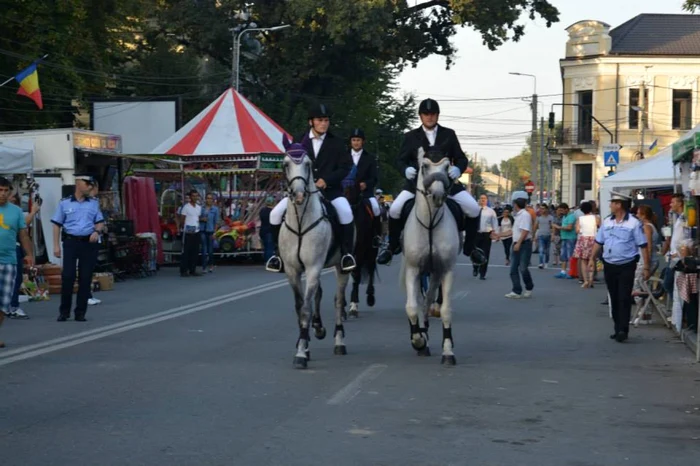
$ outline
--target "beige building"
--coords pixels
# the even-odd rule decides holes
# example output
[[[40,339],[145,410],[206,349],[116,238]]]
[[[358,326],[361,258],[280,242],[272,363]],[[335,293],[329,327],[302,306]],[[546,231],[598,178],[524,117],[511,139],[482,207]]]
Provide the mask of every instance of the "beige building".
[[[567,28],[566,58],[560,60],[563,89],[563,125],[554,138],[558,154],[552,156],[555,163],[560,160],[561,174],[560,183],[561,201],[576,204],[585,199],[597,199],[599,180],[608,175],[609,168],[604,166],[603,145],[613,143],[621,144],[620,165],[650,155],[650,145],[656,141],[657,149],[662,149],[672,143],[700,120],[698,81],[700,77],[700,16],[685,14],[672,15],[656,14],[642,14],[613,29],[607,23],[591,20],[580,21]]]
[[[491,202],[500,201],[505,200],[510,190],[511,185],[510,181],[503,177],[490,172],[482,172],[481,176],[483,181],[483,185]]]

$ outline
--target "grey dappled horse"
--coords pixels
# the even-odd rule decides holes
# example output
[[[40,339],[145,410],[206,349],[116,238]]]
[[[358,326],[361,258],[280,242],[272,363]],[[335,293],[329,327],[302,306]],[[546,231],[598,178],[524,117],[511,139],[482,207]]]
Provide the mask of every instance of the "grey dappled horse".
[[[442,363],[448,365],[456,365],[451,330],[451,309],[450,294],[453,281],[453,270],[462,247],[461,239],[456,220],[445,204],[451,183],[448,174],[450,163],[447,157],[435,162],[425,156],[425,151],[421,148],[418,152],[418,172],[416,202],[406,221],[403,237],[403,258],[400,277],[400,281],[407,291],[406,310],[410,324],[412,345],[419,355],[430,355],[428,343],[428,312],[431,304],[436,301],[437,293],[441,283],[443,288],[443,300],[439,310],[443,326],[443,344]],[[421,276],[426,273],[431,274],[428,290],[423,298],[421,291]],[[422,328],[419,319],[419,311],[422,312]]]
[[[335,266],[338,288],[335,297],[336,314],[334,335],[335,339],[334,355],[346,355],[342,317],[345,305],[345,291],[350,275],[342,273],[340,266],[340,247],[333,244],[332,226],[322,203],[322,195],[315,185],[312,172],[312,162],[305,149],[301,144],[291,144],[285,138],[284,143],[286,152],[283,162],[284,171],[288,186],[287,208],[284,223],[279,235],[279,252],[284,264],[284,269],[294,294],[296,312],[298,317],[299,331],[296,352],[293,362],[296,368],[305,369],[310,358],[309,343],[309,328],[313,326],[316,339],[324,339],[327,331],[323,326],[320,313],[320,306],[322,297],[321,272],[326,267]],[[307,284],[302,285],[302,275],[305,271]]]

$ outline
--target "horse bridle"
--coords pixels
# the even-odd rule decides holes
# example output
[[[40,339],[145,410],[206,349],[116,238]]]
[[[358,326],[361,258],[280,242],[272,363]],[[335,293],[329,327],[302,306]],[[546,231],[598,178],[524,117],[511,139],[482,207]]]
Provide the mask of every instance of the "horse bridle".
[[[425,199],[428,206],[429,218],[428,225],[425,225],[418,216],[417,210],[414,206],[414,216],[419,224],[428,231],[429,247],[429,257],[428,266],[431,270],[433,261],[433,230],[437,227],[444,217],[445,213],[445,203],[433,213],[432,210],[431,204],[428,198],[431,194],[428,190],[422,188],[416,183],[416,189]],[[447,175],[448,182],[445,186],[445,192],[448,193],[454,184],[454,181]],[[441,161],[436,164],[431,161],[431,164],[436,165],[443,162]],[[438,219],[437,217],[440,212],[442,212]]]
[[[288,225],[286,218],[284,222],[285,227],[298,238],[297,259],[304,269],[304,266],[300,254],[303,236],[308,233],[325,220],[328,220],[328,216],[322,204],[322,212],[321,216],[305,229],[301,231],[302,222],[305,216],[309,203],[307,200],[300,216],[296,203],[293,203],[295,215],[299,226],[299,232]],[[304,193],[308,195],[317,193],[321,193],[321,189],[309,190],[309,179],[312,178],[311,170],[309,170],[309,177],[296,176],[289,180],[287,180],[288,186],[288,195],[291,199],[292,193],[292,185],[294,181],[301,180],[304,184]]]

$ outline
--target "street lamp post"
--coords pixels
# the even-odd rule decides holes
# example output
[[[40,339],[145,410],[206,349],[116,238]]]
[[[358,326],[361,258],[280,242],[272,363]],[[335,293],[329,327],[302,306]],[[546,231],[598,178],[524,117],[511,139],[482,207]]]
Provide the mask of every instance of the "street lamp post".
[[[537,115],[538,109],[537,80],[536,75],[516,72],[509,72],[510,75],[523,76],[534,78],[534,87],[531,106],[532,112],[532,119],[531,150],[531,178],[536,178],[537,173],[536,152],[537,154],[536,140],[538,139],[537,134]],[[542,178],[540,173],[538,184],[541,190]]]
[[[239,79],[240,73],[240,53],[241,37],[246,33],[255,31],[260,32],[270,32],[285,29],[291,27],[291,25],[281,25],[277,26],[264,28],[257,28],[257,27],[245,29],[236,35],[236,29],[231,29],[233,36],[233,46],[232,69],[232,78],[234,87],[238,92],[240,83]]]

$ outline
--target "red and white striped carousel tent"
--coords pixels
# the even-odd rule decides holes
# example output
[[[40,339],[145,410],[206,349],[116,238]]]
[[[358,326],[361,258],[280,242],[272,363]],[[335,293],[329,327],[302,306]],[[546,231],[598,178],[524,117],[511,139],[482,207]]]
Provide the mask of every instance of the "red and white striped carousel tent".
[[[284,154],[283,139],[284,134],[291,141],[291,136],[258,108],[234,89],[230,88],[178,131],[150,152],[153,154],[187,156],[237,155],[262,153],[273,154]]]

